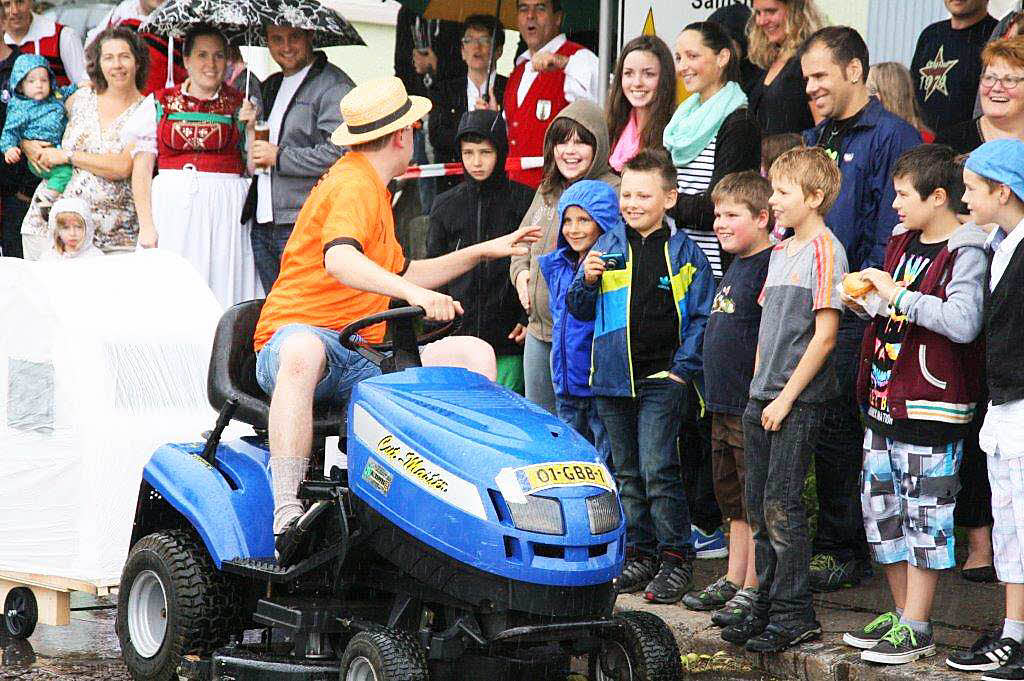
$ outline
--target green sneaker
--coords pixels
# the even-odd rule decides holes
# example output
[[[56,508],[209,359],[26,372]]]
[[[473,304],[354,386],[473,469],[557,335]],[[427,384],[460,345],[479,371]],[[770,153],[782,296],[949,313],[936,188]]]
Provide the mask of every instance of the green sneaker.
[[[917,633],[912,628],[905,624],[897,624],[871,649],[862,651],[861,659],[865,661],[892,665],[909,663],[923,657],[928,657],[936,654],[936,647],[930,635]]]
[[[689,610],[702,611],[715,610],[720,608],[733,598],[740,588],[731,582],[724,576],[698,592],[685,595],[682,602]]]
[[[894,612],[887,612],[877,617],[860,630],[847,632],[843,635],[843,640],[847,645],[864,650],[871,649],[901,621],[898,614]]]
[[[712,614],[711,620],[714,625],[721,627],[733,626],[738,624],[751,614],[753,602],[759,595],[756,589],[742,589],[720,609]]]
[[[845,561],[839,561],[833,555],[823,553],[813,556],[810,563],[809,578],[809,585],[812,592],[829,592],[855,586],[861,582],[861,573],[856,559]]]

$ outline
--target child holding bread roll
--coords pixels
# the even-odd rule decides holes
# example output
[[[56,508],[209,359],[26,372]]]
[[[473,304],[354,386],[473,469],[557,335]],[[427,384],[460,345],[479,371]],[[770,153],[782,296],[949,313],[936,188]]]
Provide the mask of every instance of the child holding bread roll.
[[[954,568],[954,513],[963,448],[979,398],[982,351],[977,341],[982,325],[983,284],[986,270],[985,232],[973,223],[962,225],[958,219],[964,187],[953,149],[939,145],[924,145],[903,153],[894,166],[895,207],[900,219],[887,246],[883,269],[866,269],[854,280],[844,282],[843,302],[863,316],[868,316],[851,299],[863,294],[865,287],[876,291],[889,305],[870,320],[863,339],[857,396],[867,426],[864,443],[861,498],[866,536],[875,561],[884,567],[893,599],[892,609],[844,636],[846,644],[862,649],[862,660],[885,664],[903,664],[936,653],[929,615],[940,570]]]

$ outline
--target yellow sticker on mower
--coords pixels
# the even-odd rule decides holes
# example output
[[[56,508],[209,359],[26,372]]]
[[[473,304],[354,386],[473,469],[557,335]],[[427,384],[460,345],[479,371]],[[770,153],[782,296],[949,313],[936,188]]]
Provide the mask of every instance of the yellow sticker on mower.
[[[579,486],[594,486],[610,490],[615,490],[610,474],[606,468],[597,464],[585,462],[559,462],[553,463],[537,464],[516,469],[516,476],[524,492],[531,493],[554,487]]]

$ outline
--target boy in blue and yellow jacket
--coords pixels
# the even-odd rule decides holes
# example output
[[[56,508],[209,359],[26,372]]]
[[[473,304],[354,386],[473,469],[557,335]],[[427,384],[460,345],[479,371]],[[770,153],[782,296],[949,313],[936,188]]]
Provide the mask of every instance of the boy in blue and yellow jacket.
[[[644,590],[646,600],[659,603],[679,602],[692,585],[693,548],[690,538],[690,518],[675,447],[679,426],[678,414],[685,386],[693,381],[700,390],[703,336],[712,305],[714,285],[710,264],[698,246],[681,230],[672,233],[663,216],[677,201],[675,169],[664,150],[644,150],[624,166],[619,206],[628,228],[618,225],[600,237],[573,281],[567,300],[568,309],[577,319],[595,321],[590,380],[600,416],[609,435],[616,478],[627,519],[627,562],[616,586],[620,594]]]
[[[589,381],[594,325],[593,319],[581,320],[566,309],[567,293],[585,257],[602,234],[622,225],[617,193],[607,183],[595,180],[584,180],[571,185],[560,198],[557,206],[560,229],[556,244],[556,250],[539,258],[539,268],[548,286],[550,308],[553,321],[551,363],[557,416],[590,440],[605,459],[610,455],[610,447],[605,429],[599,416]]]

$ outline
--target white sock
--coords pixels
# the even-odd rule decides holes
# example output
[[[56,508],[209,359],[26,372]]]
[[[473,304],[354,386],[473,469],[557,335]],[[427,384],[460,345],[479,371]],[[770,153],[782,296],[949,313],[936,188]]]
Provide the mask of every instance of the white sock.
[[[297,498],[298,487],[304,479],[308,465],[308,459],[300,457],[271,457],[269,466],[272,479],[272,487],[274,502],[273,533],[277,535],[281,534],[288,522],[302,514],[304,510],[302,504]]]
[[[1024,621],[1019,621],[1008,619],[1004,619],[1004,623],[1002,635],[1003,638],[1010,638],[1017,641],[1019,643],[1024,642]]]

